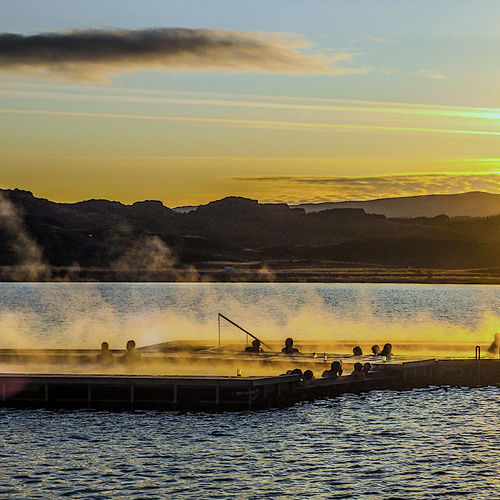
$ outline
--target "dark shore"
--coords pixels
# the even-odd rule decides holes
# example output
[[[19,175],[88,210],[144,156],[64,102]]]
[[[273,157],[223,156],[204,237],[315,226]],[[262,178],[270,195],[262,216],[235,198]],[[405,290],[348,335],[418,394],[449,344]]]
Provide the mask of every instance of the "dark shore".
[[[174,268],[158,270],[130,269],[59,267],[50,269],[45,280],[34,279],[22,281],[110,282],[207,282],[222,283],[226,282],[257,283],[391,283],[399,284],[473,284],[500,285],[500,268],[456,269],[436,269],[355,265],[328,263],[281,262],[261,263],[212,262],[186,268]],[[17,274],[9,268],[0,268],[0,281],[21,281],[10,278]]]

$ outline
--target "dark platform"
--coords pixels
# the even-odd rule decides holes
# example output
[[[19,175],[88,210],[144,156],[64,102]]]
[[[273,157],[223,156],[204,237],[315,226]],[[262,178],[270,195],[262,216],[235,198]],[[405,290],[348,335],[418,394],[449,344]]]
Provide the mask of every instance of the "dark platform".
[[[334,396],[344,393],[358,393],[373,390],[402,390],[433,385],[448,385],[475,386],[500,384],[500,359],[464,360],[436,360],[432,359],[398,364],[378,365],[373,373],[363,379],[344,376],[337,379],[318,379],[308,382],[301,382],[298,375],[267,377],[221,377],[175,376],[111,375],[78,375],[0,374],[0,405],[8,407],[91,408],[124,410],[137,409],[154,409],[169,410],[184,409],[203,410],[244,409],[285,406],[301,401]]]

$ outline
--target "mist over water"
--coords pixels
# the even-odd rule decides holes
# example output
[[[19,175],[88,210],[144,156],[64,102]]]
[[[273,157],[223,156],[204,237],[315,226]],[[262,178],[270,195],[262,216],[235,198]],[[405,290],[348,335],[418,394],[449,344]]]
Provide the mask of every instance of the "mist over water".
[[[496,331],[500,331],[500,286],[437,285],[249,284],[163,283],[1,283],[0,288],[0,348],[59,347],[97,349],[105,339],[112,348],[123,348],[128,338],[134,338],[139,346],[179,340],[204,342],[209,346],[217,345],[217,313],[221,312],[265,341],[280,343],[289,335],[299,344],[333,348],[352,343],[364,344],[366,349],[373,343],[391,342],[398,352],[433,349],[446,345],[449,352],[454,345],[470,349],[476,344],[489,344]],[[246,345],[245,335],[227,323],[221,322],[221,340],[223,345]]]

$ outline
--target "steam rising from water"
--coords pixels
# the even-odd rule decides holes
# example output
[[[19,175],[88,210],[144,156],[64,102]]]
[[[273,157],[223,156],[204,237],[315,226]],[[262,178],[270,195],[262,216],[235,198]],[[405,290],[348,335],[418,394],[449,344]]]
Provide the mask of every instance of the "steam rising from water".
[[[15,266],[10,267],[7,273],[8,278],[14,281],[44,281],[50,279],[51,275],[50,269],[43,257],[41,250],[35,241],[30,235],[24,223],[22,218],[11,202],[3,197],[0,192],[0,231],[9,243],[12,252],[16,257],[17,262]]]
[[[434,355],[467,349],[467,355],[472,355],[474,344],[488,345],[500,327],[498,311],[499,291],[494,287],[408,287],[279,285],[209,284],[1,284],[0,314],[1,348],[98,348],[103,340],[108,341],[112,349],[123,348],[128,338],[134,338],[139,346],[182,340],[209,346],[217,346],[217,313],[222,312],[265,341],[274,342],[277,349],[287,336],[293,337],[300,349],[348,353],[352,345],[359,344],[366,353],[373,343],[392,342],[396,354],[428,352]],[[243,349],[246,344],[245,335],[224,321],[221,325],[221,343]],[[432,304],[441,301],[451,303],[450,316],[420,304],[412,304],[411,292]],[[409,311],[400,305],[406,300],[406,307],[415,307]],[[389,296],[389,304],[380,305]],[[457,290],[465,292],[457,295]]]

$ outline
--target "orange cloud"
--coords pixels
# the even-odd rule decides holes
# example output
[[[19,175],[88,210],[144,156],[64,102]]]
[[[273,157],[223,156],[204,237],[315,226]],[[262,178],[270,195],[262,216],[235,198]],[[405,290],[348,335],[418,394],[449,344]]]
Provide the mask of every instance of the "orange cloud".
[[[293,203],[326,201],[365,200],[397,196],[408,196],[430,194],[449,194],[472,191],[485,191],[493,193],[500,193],[500,173],[493,172],[478,174],[450,174],[446,173],[434,174],[396,175],[358,177],[296,176],[232,176],[231,180],[255,184],[257,193],[261,187],[267,187],[266,192],[279,193],[281,198]]]

